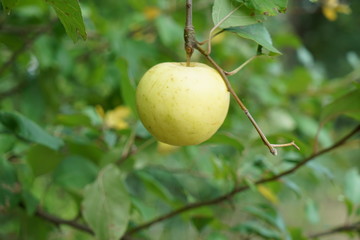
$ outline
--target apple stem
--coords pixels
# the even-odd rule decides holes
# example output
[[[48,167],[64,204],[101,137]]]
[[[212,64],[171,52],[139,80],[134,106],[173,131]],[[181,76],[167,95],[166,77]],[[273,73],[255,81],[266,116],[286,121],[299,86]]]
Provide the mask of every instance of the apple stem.
[[[187,62],[186,60],[186,66],[190,67],[191,57],[194,51],[194,47],[195,47],[197,43],[195,37],[195,31],[192,22],[192,0],[186,0],[186,19],[184,31],[185,49]]]
[[[258,56],[262,55],[261,52],[261,46],[258,47],[257,54],[246,61],[236,69],[230,72],[223,70],[214,60],[210,55],[211,51],[211,40],[213,36],[213,33],[217,27],[218,27],[232,14],[240,7],[234,9],[215,25],[211,30],[209,34],[209,38],[205,42],[201,43],[196,40],[195,31],[192,22],[192,0],[186,0],[186,21],[184,30],[185,50],[187,57],[187,66],[190,66],[191,57],[195,49],[199,51],[213,66],[219,73],[223,79],[226,86],[231,95],[234,97],[237,103],[243,111],[250,121],[258,133],[264,144],[268,147],[270,151],[273,155],[277,155],[277,150],[276,148],[292,146],[298,149],[300,148],[293,141],[289,143],[279,144],[271,144],[256,122],[252,116],[249,111],[240,99],[232,87],[229,80],[228,81],[227,75],[233,75],[239,71]],[[207,41],[208,45],[207,51],[199,46]]]

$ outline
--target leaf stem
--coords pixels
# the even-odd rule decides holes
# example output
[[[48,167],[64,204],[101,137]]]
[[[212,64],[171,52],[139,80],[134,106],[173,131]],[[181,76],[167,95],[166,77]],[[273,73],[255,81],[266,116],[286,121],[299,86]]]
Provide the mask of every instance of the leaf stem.
[[[208,37],[207,41],[205,42],[208,42],[207,54],[210,54],[211,52],[211,45],[212,33],[226,20],[235,12],[243,5],[240,5],[234,9],[230,12],[224,17],[216,24],[214,26],[210,31]]]

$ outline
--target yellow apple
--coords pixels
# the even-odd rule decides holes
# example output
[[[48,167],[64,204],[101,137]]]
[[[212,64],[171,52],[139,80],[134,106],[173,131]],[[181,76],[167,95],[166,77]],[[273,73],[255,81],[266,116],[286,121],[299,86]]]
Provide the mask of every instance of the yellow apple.
[[[136,93],[136,97],[137,109],[141,120],[146,129],[159,141],[172,145],[181,146],[198,144],[207,140],[217,131],[222,124],[227,114],[229,106],[230,96],[226,86],[222,78],[216,70],[202,63],[193,62],[188,67],[185,63],[173,62],[159,63],[146,72],[140,81]]]

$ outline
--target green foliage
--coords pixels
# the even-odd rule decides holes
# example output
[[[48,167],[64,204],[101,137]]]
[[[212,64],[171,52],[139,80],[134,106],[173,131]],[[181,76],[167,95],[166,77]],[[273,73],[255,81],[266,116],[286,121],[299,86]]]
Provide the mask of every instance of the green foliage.
[[[96,181],[92,184],[87,186],[84,193],[83,212],[84,217],[88,224],[94,231],[97,238],[101,240],[115,240],[120,238],[124,234],[129,220],[130,202],[129,196],[123,184],[123,180],[119,171],[115,165],[109,165],[100,172]]]
[[[49,5],[53,7],[58,17],[62,23],[67,33],[72,39],[75,43],[79,36],[85,40],[87,37],[85,30],[85,27],[81,12],[80,6],[78,0],[45,0]]]
[[[328,231],[342,225],[341,219],[346,218],[350,224],[358,221],[360,214],[359,133],[299,167],[303,160],[336,143],[359,125],[360,54],[355,34],[359,3],[351,4],[354,15],[338,15],[338,22],[327,22],[320,10],[324,1],[313,3],[305,0],[301,3],[312,11],[310,29],[303,25],[309,16],[290,8],[295,2],[283,0],[217,0],[193,1],[193,24],[199,41],[206,40],[213,26],[219,24],[213,33],[211,57],[225,70],[234,69],[263,49],[262,54],[234,76],[229,77],[234,89],[272,143],[296,142],[301,151],[291,147],[281,148],[277,157],[271,155],[240,108],[232,101],[227,118],[219,131],[207,141],[199,145],[177,148],[160,144],[146,130],[136,114],[135,89],[144,72],[159,62],[186,61],[182,40],[185,18],[185,1],[167,0],[80,1],[30,0],[11,1],[3,0],[0,17],[0,239],[70,239],[88,240],[133,239],[201,239],[208,240],[265,239],[307,240],[310,234]],[[333,41],[322,41],[321,46],[308,48],[309,37],[316,43],[329,35],[336,25],[342,25]],[[323,67],[339,62],[334,58],[317,56],[336,56],[343,61],[331,71]],[[192,61],[207,62],[200,54],[193,54]],[[343,236],[356,240],[360,235],[355,231]],[[273,177],[297,166],[295,170],[280,178]],[[349,47],[348,52],[331,44]],[[235,9],[234,13],[224,21],[222,19]],[[323,28],[323,33],[313,32]]]
[[[246,39],[249,39],[254,41],[263,47],[274,53],[279,54],[281,53],[273,46],[271,38],[269,33],[263,24],[259,23],[242,27],[235,27],[223,29],[227,31],[233,32]]]
[[[26,141],[38,143],[53,149],[57,150],[63,145],[63,141],[61,139],[54,137],[50,135],[34,122],[18,113],[5,112],[1,111],[0,114],[0,127],[5,131],[9,133],[13,134],[20,139]]]

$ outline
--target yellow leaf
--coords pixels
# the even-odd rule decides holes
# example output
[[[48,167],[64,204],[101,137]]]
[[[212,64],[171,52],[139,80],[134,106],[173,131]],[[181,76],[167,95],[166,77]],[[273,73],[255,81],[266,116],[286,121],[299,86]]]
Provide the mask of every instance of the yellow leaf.
[[[129,108],[124,106],[119,106],[114,109],[110,111],[106,112],[105,117],[105,125],[110,128],[114,128],[115,129],[120,130],[128,128],[128,123],[124,120],[130,115],[130,111],[131,112]]]
[[[322,9],[323,14],[327,19],[331,21],[335,21],[337,18],[337,13],[334,8],[324,7]]]
[[[339,3],[339,1],[337,0],[325,0],[323,3],[322,10],[323,14],[327,19],[331,21],[335,21],[337,18],[337,13],[349,14],[351,11],[350,7],[348,5]]]
[[[262,185],[259,185],[257,188],[258,192],[265,198],[274,204],[278,203],[278,199],[276,195],[268,188]]]
[[[166,155],[174,152],[178,150],[179,148],[180,147],[171,145],[158,141],[157,145],[157,149],[158,153],[163,154],[161,155]]]
[[[151,7],[146,7],[143,12],[147,20],[152,20],[159,16],[161,12],[160,8],[154,7],[149,6]]]
[[[345,14],[349,14],[351,13],[351,9],[348,5],[344,4],[339,4],[336,9],[337,11],[337,12]]]
[[[97,105],[96,105],[95,109],[98,115],[102,118],[106,117],[105,116],[105,112],[103,108],[101,107],[103,106]]]

